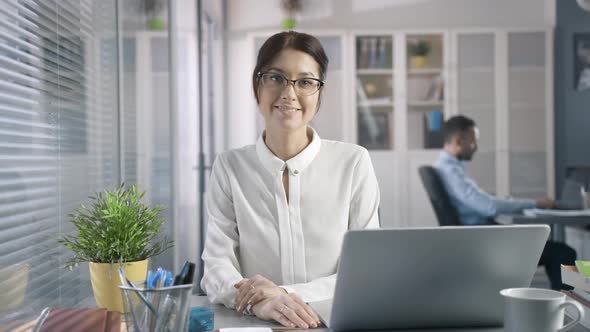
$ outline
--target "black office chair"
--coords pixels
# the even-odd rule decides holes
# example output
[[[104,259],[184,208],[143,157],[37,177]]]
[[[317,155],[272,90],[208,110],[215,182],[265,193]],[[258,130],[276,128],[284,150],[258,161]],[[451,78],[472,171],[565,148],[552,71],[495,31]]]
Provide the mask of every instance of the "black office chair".
[[[447,192],[440,176],[435,168],[431,166],[421,166],[419,169],[419,174],[428,195],[431,203],[434,210],[440,226],[455,226],[462,225],[457,210],[453,205]]]

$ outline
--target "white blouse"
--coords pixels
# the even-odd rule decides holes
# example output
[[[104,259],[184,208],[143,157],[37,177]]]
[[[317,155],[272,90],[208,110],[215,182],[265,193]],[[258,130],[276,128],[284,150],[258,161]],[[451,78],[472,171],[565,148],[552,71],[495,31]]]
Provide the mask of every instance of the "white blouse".
[[[314,129],[311,143],[300,153],[286,162],[278,158],[269,150],[261,135],[256,144],[219,154],[214,164],[207,197],[208,225],[206,242],[203,257],[205,268],[201,286],[213,303],[221,303],[231,308],[237,292],[233,285],[242,279],[260,274],[288,291],[297,293],[306,302],[320,301],[332,298],[335,284],[335,275],[344,234],[348,229],[379,228],[378,211],[380,197],[378,185],[368,151],[357,145],[320,139]],[[281,175],[288,167],[289,191],[289,201],[287,201]]]

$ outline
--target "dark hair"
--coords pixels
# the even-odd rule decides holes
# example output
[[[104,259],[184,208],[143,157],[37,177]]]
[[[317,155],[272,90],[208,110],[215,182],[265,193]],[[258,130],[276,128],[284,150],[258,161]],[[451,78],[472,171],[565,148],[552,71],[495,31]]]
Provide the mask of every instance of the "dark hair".
[[[450,118],[444,123],[443,127],[443,131],[444,139],[446,143],[450,142],[452,138],[456,134],[462,134],[466,132],[470,129],[476,126],[475,122],[471,119],[467,117],[462,115],[457,115],[459,116],[454,116]]]
[[[318,63],[320,71],[320,80],[324,81],[326,77],[328,64],[329,60],[321,44],[317,38],[311,35],[294,31],[285,31],[273,35],[264,42],[258,53],[256,65],[252,75],[252,79],[254,94],[257,102],[259,101],[258,96],[258,84],[259,82],[258,73],[264,70],[278,55],[282,50],[291,49],[301,51],[311,56]]]

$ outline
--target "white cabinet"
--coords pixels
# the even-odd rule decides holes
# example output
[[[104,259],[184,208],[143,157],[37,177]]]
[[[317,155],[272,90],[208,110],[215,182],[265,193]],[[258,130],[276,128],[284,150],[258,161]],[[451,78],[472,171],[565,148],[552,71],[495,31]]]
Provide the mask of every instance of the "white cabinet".
[[[480,137],[477,155],[475,159],[467,165],[467,170],[477,181],[481,188],[492,194],[497,194],[496,175],[496,140],[498,136],[496,130],[496,104],[495,81],[496,76],[495,53],[495,33],[484,32],[486,33],[460,33],[455,35],[456,51],[454,55],[455,63],[455,80],[452,91],[455,101],[455,112],[470,117],[478,124]]]
[[[367,31],[352,33],[353,57],[350,87],[354,93],[353,104],[353,141],[369,149],[381,187],[381,223],[383,227],[398,227],[420,225],[436,225],[436,220],[417,172],[419,166],[433,163],[442,144],[441,125],[449,109],[448,88],[449,31],[435,31],[406,32],[402,31]]]
[[[495,195],[525,197],[553,196],[553,164],[552,45],[551,32],[545,29],[533,30],[490,29],[484,30],[360,32],[352,34],[354,59],[350,83],[356,94],[353,105],[355,141],[370,150],[381,186],[381,202],[382,225],[388,227],[437,225],[436,219],[418,174],[419,166],[435,163],[442,146],[441,124],[444,119],[457,114],[463,114],[474,119],[480,130],[480,146],[473,162],[468,163],[467,170],[484,190]],[[391,47],[392,66],[365,68],[368,59],[382,59],[382,46]],[[413,53],[425,53],[424,47],[429,49],[426,59],[416,60]],[[387,66],[389,58],[388,52],[385,56]]]
[[[510,195],[536,197],[546,195],[549,188],[549,183],[553,184],[553,176],[549,176],[548,169],[553,168],[548,166],[548,148],[553,138],[553,130],[549,125],[553,120],[552,116],[553,112],[548,113],[548,103],[546,89],[551,87],[547,68],[552,68],[548,61],[552,58],[546,55],[547,36],[543,31],[533,32],[508,32],[508,146]]]

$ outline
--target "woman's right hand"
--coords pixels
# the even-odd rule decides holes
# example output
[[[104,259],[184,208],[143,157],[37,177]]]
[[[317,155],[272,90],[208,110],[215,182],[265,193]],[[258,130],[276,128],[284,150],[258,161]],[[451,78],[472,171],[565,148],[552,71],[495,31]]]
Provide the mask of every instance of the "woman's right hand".
[[[252,307],[252,312],[259,318],[265,320],[274,320],[287,327],[310,328],[315,328],[321,325],[319,319],[310,306],[305,303],[299,296],[293,293],[288,294],[283,294],[261,301]]]

